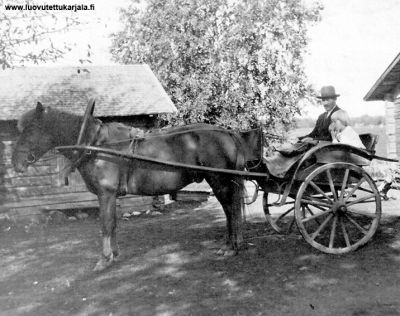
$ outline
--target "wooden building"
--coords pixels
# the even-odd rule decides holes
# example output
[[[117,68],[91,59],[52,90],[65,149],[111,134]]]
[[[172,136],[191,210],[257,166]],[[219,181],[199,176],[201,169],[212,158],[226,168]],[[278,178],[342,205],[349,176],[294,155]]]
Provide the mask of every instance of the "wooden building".
[[[11,156],[14,143],[18,136],[17,121],[23,113],[35,107],[38,100],[44,105],[82,115],[90,98],[96,98],[96,103],[94,115],[104,122],[117,121],[146,128],[156,127],[158,114],[175,112],[176,108],[151,70],[147,65],[116,65],[114,66],[45,67],[20,68],[11,70],[0,71],[0,215],[7,213],[19,216],[47,210],[74,208],[94,207],[98,205],[96,196],[88,192],[77,171],[70,176],[70,185],[65,186],[63,177],[60,172],[66,164],[65,157],[58,155],[53,159],[44,159],[28,169],[24,174],[16,174],[11,165]],[[151,206],[152,197],[125,197],[118,200],[120,209]],[[46,157],[54,156],[56,152],[51,152]]]
[[[378,79],[368,92],[364,98],[365,101],[385,101],[385,106],[386,131],[387,141],[387,157],[398,159],[400,156],[400,53],[396,57]]]

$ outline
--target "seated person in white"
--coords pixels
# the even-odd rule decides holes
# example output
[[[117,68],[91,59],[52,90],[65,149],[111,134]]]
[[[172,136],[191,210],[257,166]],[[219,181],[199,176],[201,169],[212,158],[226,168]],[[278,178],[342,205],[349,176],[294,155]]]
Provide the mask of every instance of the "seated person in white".
[[[350,126],[350,119],[346,111],[342,110],[338,110],[332,114],[331,118],[332,122],[329,128],[332,136],[332,143],[342,143],[365,149],[365,147],[356,131]]]

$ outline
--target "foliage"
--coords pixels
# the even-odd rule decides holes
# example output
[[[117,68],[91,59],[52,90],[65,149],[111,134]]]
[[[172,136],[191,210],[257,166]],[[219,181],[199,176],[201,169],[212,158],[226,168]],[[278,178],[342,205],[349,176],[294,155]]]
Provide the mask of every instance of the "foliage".
[[[370,125],[376,126],[385,124],[385,116],[376,116],[362,115],[362,116],[351,118],[351,123],[354,125],[358,124],[367,126]]]
[[[114,35],[112,50],[115,60],[124,63],[147,63],[156,74],[179,110],[178,114],[169,118],[171,124],[203,122],[234,128],[248,128],[256,125],[258,117],[264,117],[267,125],[271,130],[281,124],[287,126],[298,111],[298,100],[310,94],[303,67],[303,57],[307,44],[307,28],[310,23],[318,20],[321,7],[317,5],[311,8],[304,7],[299,0],[254,0],[240,1],[218,0],[148,0],[145,7],[137,1],[132,0],[131,6],[122,11],[123,30]]]
[[[0,0],[0,64],[3,69],[10,68],[23,65],[27,62],[32,62],[36,64],[40,62],[54,61],[63,56],[70,48],[68,44],[56,45],[50,35],[65,31],[80,23],[78,19],[60,11],[32,10],[6,10],[6,6],[31,4],[30,1],[10,1]]]

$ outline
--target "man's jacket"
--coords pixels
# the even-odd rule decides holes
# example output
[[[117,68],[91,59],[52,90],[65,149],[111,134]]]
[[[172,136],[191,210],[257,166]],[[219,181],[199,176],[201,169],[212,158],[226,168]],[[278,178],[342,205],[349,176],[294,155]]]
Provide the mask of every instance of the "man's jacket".
[[[331,123],[331,115],[335,112],[341,109],[336,105],[330,113],[328,116],[328,112],[325,112],[321,114],[318,118],[315,126],[313,130],[307,135],[298,138],[300,139],[307,138],[305,137],[310,137],[317,140],[332,141],[331,133],[329,131],[329,127]]]

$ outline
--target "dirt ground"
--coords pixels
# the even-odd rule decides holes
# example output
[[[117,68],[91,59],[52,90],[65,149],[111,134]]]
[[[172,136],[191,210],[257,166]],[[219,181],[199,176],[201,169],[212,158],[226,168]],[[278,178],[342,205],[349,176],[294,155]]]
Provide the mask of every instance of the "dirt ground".
[[[224,241],[225,219],[221,208],[215,199],[211,198],[207,203],[177,203],[169,206],[162,216],[142,216],[119,222],[118,235],[122,256],[115,265],[102,272],[91,272],[100,254],[99,221],[94,217],[83,220],[31,225],[12,225],[5,223],[1,224],[0,269],[0,315],[344,315],[400,315],[400,219],[396,213],[400,199],[383,202],[384,217],[376,235],[366,246],[352,253],[340,256],[328,255],[311,248],[297,233],[282,235],[275,233],[263,222],[259,200],[248,208],[245,236],[250,248],[231,258],[222,256],[217,252]]]

